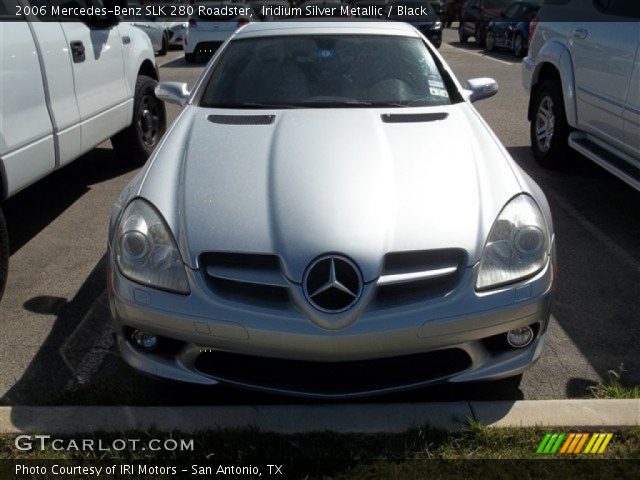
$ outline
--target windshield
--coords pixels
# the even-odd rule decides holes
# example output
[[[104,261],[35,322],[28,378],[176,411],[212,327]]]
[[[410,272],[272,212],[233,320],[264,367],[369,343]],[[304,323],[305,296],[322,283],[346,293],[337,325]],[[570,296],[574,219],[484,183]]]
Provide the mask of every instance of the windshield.
[[[421,39],[410,37],[374,35],[305,35],[233,40],[223,52],[203,93],[201,105],[206,107],[233,108],[353,107],[364,106],[417,106],[446,105],[451,103],[448,90],[430,53]]]

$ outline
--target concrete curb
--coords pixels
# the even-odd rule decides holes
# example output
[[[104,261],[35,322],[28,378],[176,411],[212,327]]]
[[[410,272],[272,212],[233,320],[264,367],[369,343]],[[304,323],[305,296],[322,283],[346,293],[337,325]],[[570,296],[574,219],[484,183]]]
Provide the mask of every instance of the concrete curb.
[[[0,434],[26,433],[57,434],[88,433],[99,431],[119,432],[127,430],[192,431],[215,429],[254,427],[264,431],[283,433],[300,433],[314,431],[333,431],[343,433],[401,432],[413,427],[428,426],[454,431],[462,429],[471,419],[492,427],[574,427],[582,430],[609,429],[640,425],[640,400],[542,400],[538,401],[446,402],[442,403],[313,405],[153,407],[100,406],[38,407],[26,406],[0,407]]]

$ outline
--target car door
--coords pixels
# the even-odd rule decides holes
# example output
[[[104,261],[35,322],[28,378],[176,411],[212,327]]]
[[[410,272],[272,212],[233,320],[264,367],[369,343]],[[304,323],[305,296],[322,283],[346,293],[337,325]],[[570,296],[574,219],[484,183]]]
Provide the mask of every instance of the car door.
[[[593,0],[593,5],[597,10],[602,21],[593,22],[593,15],[575,21],[573,27],[571,53],[574,64],[577,108],[577,121],[580,128],[621,149],[625,149],[625,132],[623,116],[630,89],[630,82],[636,57],[640,32],[638,23],[629,21],[619,14],[619,10],[614,9],[615,4],[622,5],[624,0]]]
[[[122,47],[122,40],[117,26],[101,26],[97,18],[95,23],[71,22],[62,22],[61,25],[68,45],[71,58],[76,97],[81,120],[82,150],[86,151],[112,136],[126,125],[128,112],[132,95],[128,90],[125,82]],[[86,7],[103,7],[102,0],[49,0],[52,5]]]
[[[37,180],[55,168],[55,141],[39,53],[33,37],[30,24],[22,20],[16,21],[16,4],[5,0],[0,0],[0,165],[5,175],[4,195],[9,196]]]

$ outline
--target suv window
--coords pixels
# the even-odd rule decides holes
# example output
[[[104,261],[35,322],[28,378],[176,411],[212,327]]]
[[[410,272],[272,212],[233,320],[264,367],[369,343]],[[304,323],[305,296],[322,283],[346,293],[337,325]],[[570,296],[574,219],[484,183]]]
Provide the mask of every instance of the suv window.
[[[610,15],[626,17],[640,19],[640,2],[636,1],[622,0],[594,0],[596,7],[602,12]]]

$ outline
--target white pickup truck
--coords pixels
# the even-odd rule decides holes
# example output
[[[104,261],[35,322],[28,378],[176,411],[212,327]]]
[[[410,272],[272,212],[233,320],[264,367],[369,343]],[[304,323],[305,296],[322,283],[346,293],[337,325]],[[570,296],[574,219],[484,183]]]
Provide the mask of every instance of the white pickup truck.
[[[84,22],[39,21],[29,9],[22,8],[23,21],[15,21],[16,5],[30,6],[62,4],[61,0],[0,0],[0,202],[53,171],[67,164],[109,138],[119,157],[137,164],[143,164],[162,136],[166,127],[166,116],[163,104],[155,96],[154,91],[158,78],[153,49],[146,34],[137,28],[119,23],[117,18],[97,18]],[[4,289],[8,270],[9,240],[3,215],[0,208],[0,298]],[[84,7],[100,0],[65,0],[64,5],[75,3]]]

